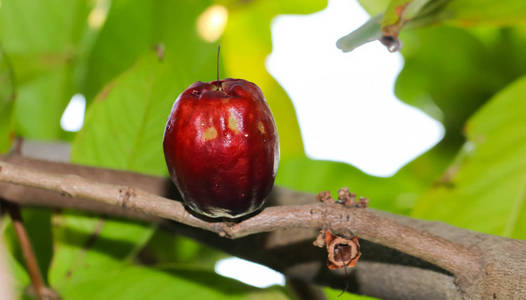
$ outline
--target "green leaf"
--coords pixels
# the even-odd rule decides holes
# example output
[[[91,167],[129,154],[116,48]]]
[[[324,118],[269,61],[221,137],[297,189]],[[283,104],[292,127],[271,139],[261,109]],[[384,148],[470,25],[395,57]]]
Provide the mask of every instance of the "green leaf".
[[[183,270],[176,272],[166,271],[112,262],[107,264],[104,272],[99,271],[88,276],[83,276],[66,286],[62,287],[59,291],[62,297],[66,299],[115,299],[194,299],[287,299],[279,289],[270,289],[262,290],[249,287],[233,280],[227,279],[206,271]]]
[[[13,136],[13,124],[12,119],[15,96],[15,85],[12,70],[9,62],[2,48],[0,46],[0,153],[3,153],[9,150]]]
[[[151,37],[154,25],[152,21],[154,1],[111,1],[111,6],[109,10],[104,24],[98,36],[88,59],[86,84],[84,92],[88,99],[93,98],[105,85],[122,72],[129,68],[135,62],[139,55],[145,51],[148,46],[153,46],[153,41]]]
[[[130,221],[120,221],[103,218],[95,218],[80,214],[68,213],[70,214],[56,214],[53,219],[53,235],[55,242],[55,253],[49,273],[49,281],[54,288],[61,290],[76,284],[88,277],[96,277],[112,271],[111,265],[116,262],[133,258],[143,244],[150,238],[153,231],[152,226]]]
[[[445,125],[447,134],[453,134],[457,140],[462,140],[461,129],[466,119],[495,92],[495,77],[490,75],[487,51],[481,41],[465,30],[454,28],[434,28],[430,29],[420,29],[404,35],[404,47],[402,51],[405,61],[404,67],[397,79],[394,93],[403,101],[419,108],[440,121]],[[449,55],[445,58],[443,46],[444,42],[448,44]],[[461,101],[462,105],[458,105]]]
[[[73,70],[76,56],[79,52],[79,44],[85,28],[85,21],[89,10],[88,2],[84,0],[63,1],[59,0],[34,1],[30,0],[7,0],[2,2],[0,10],[0,38],[6,53],[10,56],[18,86],[18,94],[15,107],[17,133],[25,137],[40,139],[57,139],[61,133],[59,121],[65,107],[73,93]]]
[[[384,13],[389,4],[391,0],[358,0],[358,1],[363,8],[371,15],[376,15]]]
[[[117,78],[101,92],[89,108],[86,115],[84,127],[75,139],[72,148],[72,160],[78,163],[162,175],[167,173],[162,150],[162,141],[165,124],[173,103],[179,92],[185,89],[190,83],[184,71],[180,70],[174,66],[159,60],[152,50],[150,53],[141,58],[134,67]]]
[[[469,141],[464,147],[456,161],[444,175],[439,185],[423,195],[414,211],[414,216],[429,219],[441,220],[454,225],[487,233],[522,239],[526,239],[526,219],[520,217],[526,214],[526,125],[526,102],[523,97],[526,93],[526,77],[522,77],[498,94],[468,121],[466,131]]]
[[[422,28],[404,32],[401,37],[404,41],[402,52],[405,60],[404,67],[396,80],[395,93],[399,99],[422,110],[434,118],[442,122],[446,129],[446,134],[439,146],[433,149],[435,162],[431,160],[428,165],[433,166],[435,174],[445,166],[450,164],[465,141],[462,131],[465,123],[472,114],[497,92],[526,72],[526,58],[522,54],[526,44],[526,30],[522,28],[508,28],[502,29],[484,28],[468,30],[455,27],[436,27],[432,28]],[[448,55],[444,55],[444,44],[448,49]]]
[[[208,43],[199,38],[196,31],[196,20],[199,14],[210,5],[211,1],[203,1],[181,0],[177,1],[162,0],[158,1],[112,1],[105,24],[97,38],[88,62],[88,66],[85,91],[86,97],[90,99],[115,77],[132,66],[143,53],[156,45],[163,45],[166,58],[173,61],[179,68],[187,73],[191,82],[213,80],[215,76],[217,45]]]
[[[92,218],[79,215],[56,214],[54,218],[55,255],[50,274],[50,282],[54,289],[65,299],[177,299],[181,298],[204,299],[253,299],[283,297],[282,289],[271,289],[263,290],[252,288],[230,279],[223,278],[207,270],[174,268],[158,269],[133,265],[130,261],[135,255],[139,249],[138,245],[144,244],[150,237],[141,225],[132,222],[116,221],[106,219],[96,220],[94,223]]]
[[[458,148],[463,143],[462,128],[468,117],[497,92],[511,82],[526,72],[526,59],[520,54],[526,45],[526,35],[524,30],[510,28],[501,30],[491,29],[485,29],[475,32],[453,27],[438,27],[414,30],[403,35],[404,45],[402,51],[405,61],[404,67],[397,79],[395,87],[395,93],[399,99],[422,110],[443,123],[446,129],[446,135],[445,139],[450,148]],[[444,55],[446,44],[448,55]]]
[[[162,265],[177,266],[185,265],[186,266],[190,265],[194,267],[198,266],[202,268],[213,269],[217,260],[223,258],[227,255],[215,249],[209,247],[189,238],[177,235],[172,232],[168,232],[163,230],[157,230],[152,237],[141,251],[141,257],[145,257],[149,261],[154,261],[158,266]]]
[[[444,20],[448,23],[460,26],[497,26],[516,25],[526,23],[526,2],[521,0],[503,0],[499,1],[487,0],[456,0],[454,1],[448,1],[446,5],[438,12],[434,19],[438,21]]]

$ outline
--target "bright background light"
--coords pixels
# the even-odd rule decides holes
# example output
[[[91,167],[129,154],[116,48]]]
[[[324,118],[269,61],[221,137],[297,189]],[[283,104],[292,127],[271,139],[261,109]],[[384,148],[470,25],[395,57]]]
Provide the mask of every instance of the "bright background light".
[[[88,25],[93,29],[97,29],[101,28],[104,23],[106,19],[109,7],[109,0],[95,0],[95,5],[93,9],[91,11],[88,16]]]
[[[283,275],[265,266],[234,257],[223,259],[218,261],[215,266],[215,272],[223,276],[235,279],[250,285],[262,288],[268,287],[274,285],[279,285],[283,286],[285,283],[285,279]]]
[[[280,82],[291,98],[296,110],[306,153],[310,158],[340,161],[351,164],[370,174],[378,176],[391,176],[401,167],[436,144],[444,136],[444,130],[442,125],[422,112],[399,101],[393,94],[394,82],[403,65],[403,59],[399,53],[390,53],[379,42],[369,43],[349,53],[342,53],[335,45],[337,39],[355,29],[368,20],[369,16],[359,5],[357,1],[341,0],[330,0],[326,10],[307,16],[279,16],[274,19],[272,26],[273,51],[267,60],[267,69]]]
[[[220,5],[213,5],[208,8],[198,17],[197,24],[197,32],[204,40],[209,42],[213,42],[219,39],[225,28],[227,22],[228,14],[227,10],[224,6]]]
[[[61,118],[60,123],[62,129],[66,131],[75,132],[79,131],[82,127],[84,121],[84,117],[86,106],[86,100],[83,94],[75,94],[70,101],[65,110]]]

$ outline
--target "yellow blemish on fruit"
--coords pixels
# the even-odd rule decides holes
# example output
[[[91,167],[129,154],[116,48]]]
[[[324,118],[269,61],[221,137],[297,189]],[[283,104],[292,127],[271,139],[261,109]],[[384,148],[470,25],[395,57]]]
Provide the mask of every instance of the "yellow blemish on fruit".
[[[239,125],[239,121],[234,114],[230,113],[228,120],[228,128],[232,130],[235,134],[238,134],[240,132]]]
[[[257,126],[259,131],[262,133],[260,134],[265,134],[265,128],[262,122],[260,121],[259,121]]]
[[[203,141],[206,141],[214,139],[217,137],[217,130],[213,127],[208,127],[203,133]]]

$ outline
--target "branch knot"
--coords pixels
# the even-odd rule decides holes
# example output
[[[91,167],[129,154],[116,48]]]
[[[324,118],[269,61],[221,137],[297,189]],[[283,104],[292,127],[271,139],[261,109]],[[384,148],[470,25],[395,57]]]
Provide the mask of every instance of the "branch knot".
[[[119,202],[121,207],[123,208],[127,208],[129,202],[136,196],[136,192],[134,188],[129,187],[119,188]]]

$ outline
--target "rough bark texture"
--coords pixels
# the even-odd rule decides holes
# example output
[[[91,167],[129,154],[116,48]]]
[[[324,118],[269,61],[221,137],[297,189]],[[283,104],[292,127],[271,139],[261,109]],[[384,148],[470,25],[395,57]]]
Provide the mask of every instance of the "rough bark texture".
[[[175,199],[180,199],[168,179],[125,172],[35,160],[12,155],[8,164],[0,164],[0,181],[20,184],[0,183],[0,198],[23,205],[70,208],[159,223],[166,229],[188,236],[237,256],[261,263],[282,272],[292,278],[343,289],[346,280],[351,280],[350,291],[388,299],[453,299],[457,298],[482,299],[520,299],[526,297],[526,242],[477,233],[436,222],[429,222],[367,209],[356,208],[348,209],[340,206],[315,203],[314,195],[278,188],[274,189],[267,207],[258,214],[235,225],[218,222],[208,222],[186,213],[179,202],[167,200],[159,196]],[[350,229],[361,238],[360,242],[363,255],[356,267],[351,270],[349,279],[344,276],[343,271],[329,271],[326,266],[327,254],[321,249],[311,245],[322,226],[341,232]],[[83,185],[105,189],[109,194],[96,191],[86,194]],[[233,240],[222,237],[216,233],[238,238]],[[188,225],[166,220],[166,218],[182,221]],[[151,204],[143,201],[156,201],[154,211]],[[61,184],[54,185],[54,179],[62,180]],[[20,183],[25,180],[33,181],[33,188],[29,182]],[[37,176],[32,178],[25,170]]]

